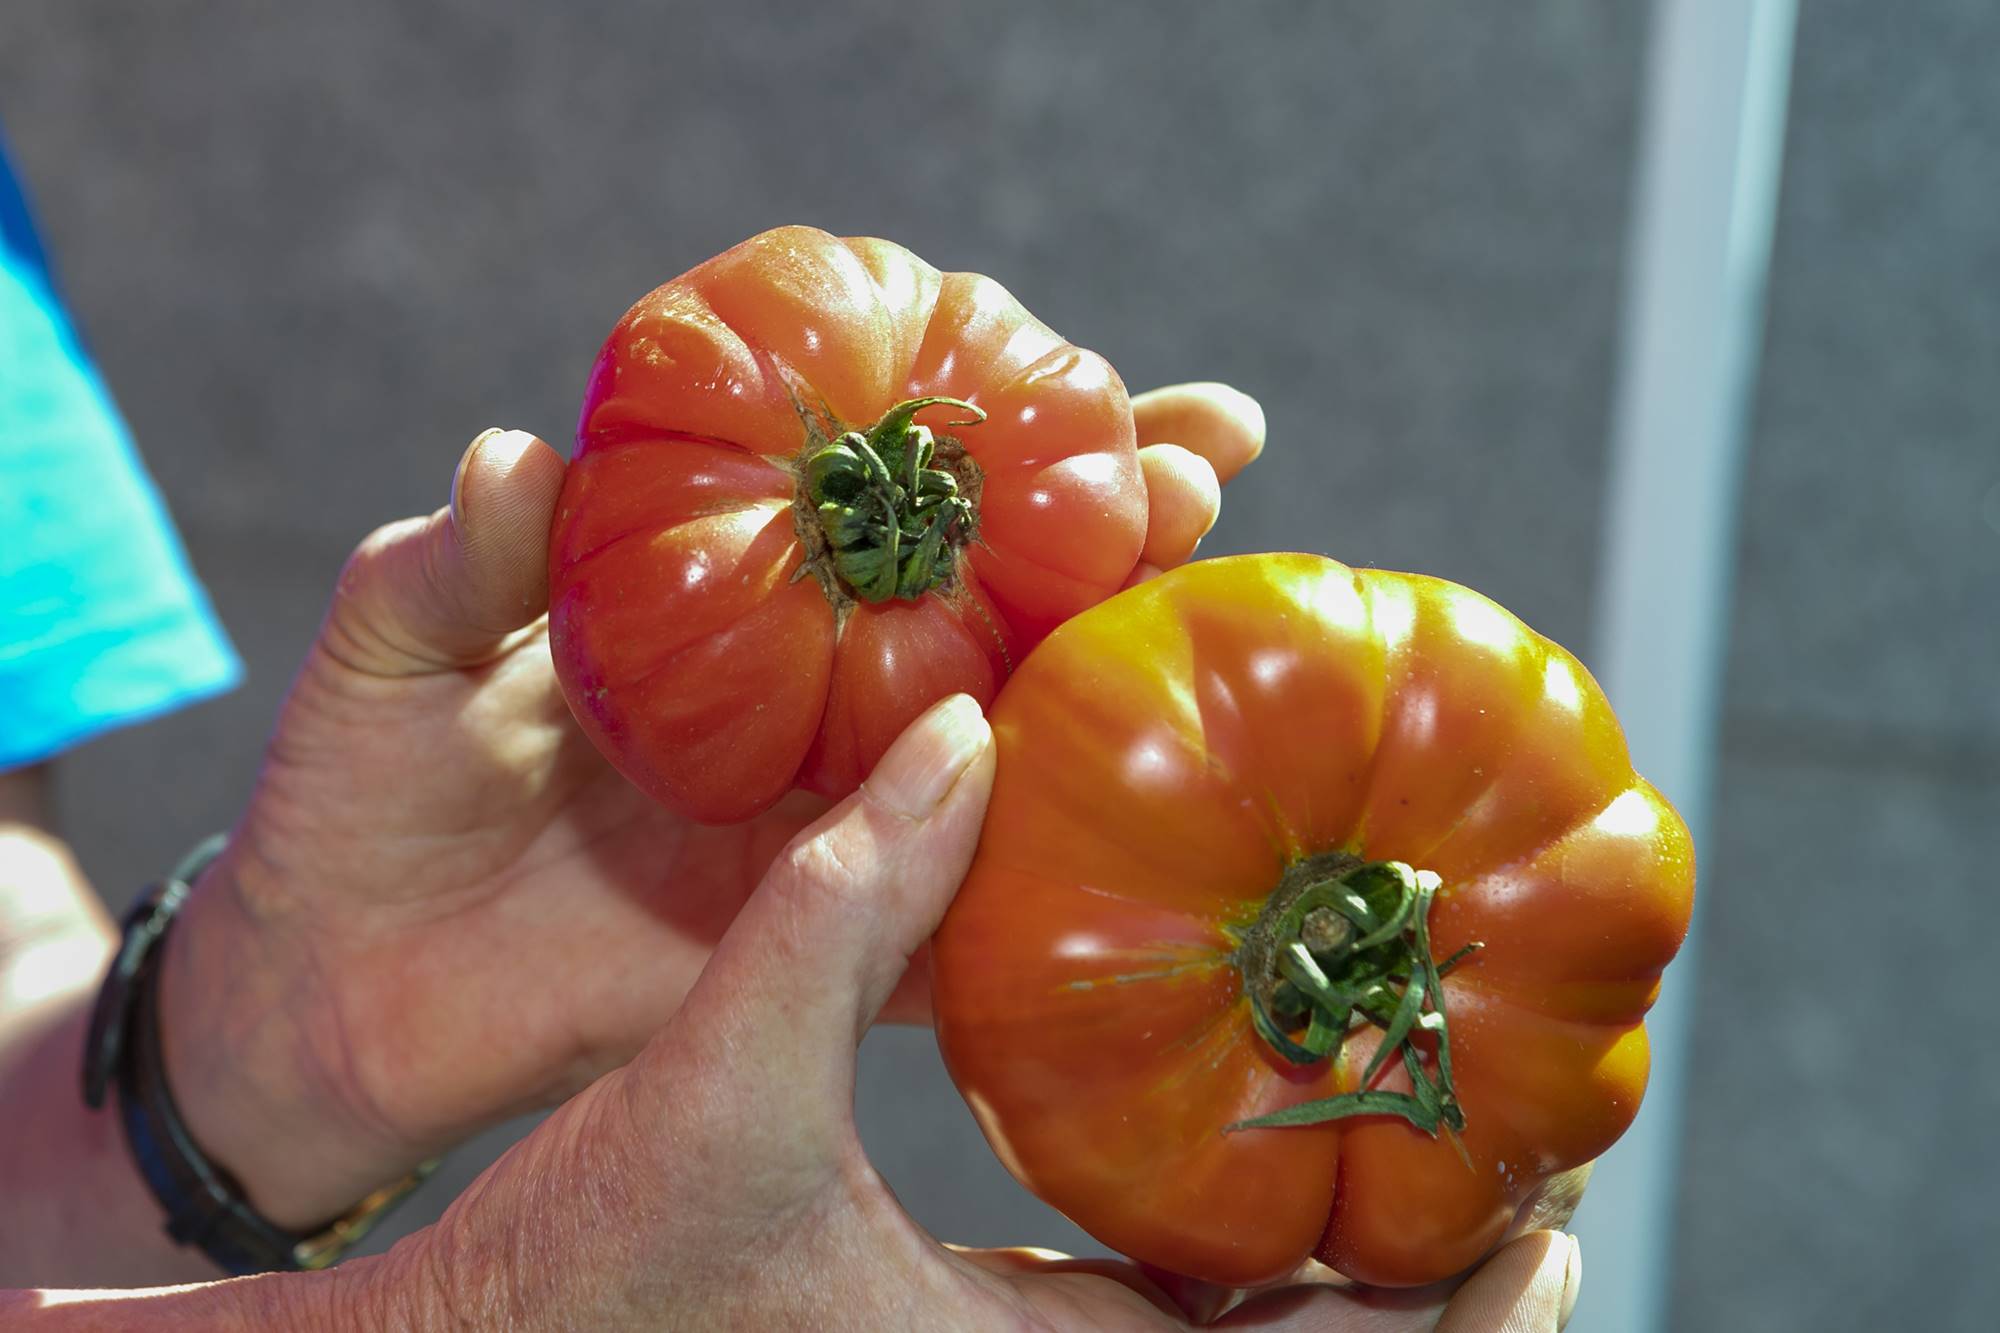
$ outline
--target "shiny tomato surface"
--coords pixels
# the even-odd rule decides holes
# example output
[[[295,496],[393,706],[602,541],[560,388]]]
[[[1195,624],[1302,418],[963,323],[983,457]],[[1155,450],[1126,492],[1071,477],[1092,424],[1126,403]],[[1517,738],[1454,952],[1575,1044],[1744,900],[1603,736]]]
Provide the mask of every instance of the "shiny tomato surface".
[[[621,772],[663,802],[706,823],[748,818],[798,784],[834,796],[853,789],[900,731],[932,702],[961,690],[987,703],[1014,663],[1056,624],[1118,590],[1135,566],[1146,532],[1146,500],[1128,395],[1110,364],[1054,335],[990,278],[940,272],[895,244],[787,226],[755,237],[651,292],[621,319],[596,360],[550,542],[550,636],[560,680],[577,719]],[[809,486],[812,460],[849,430],[866,433],[899,403],[934,397],[959,400],[915,411],[949,476],[926,474],[925,504],[946,495],[955,513],[916,579],[907,569],[926,519],[904,513],[902,588],[878,601],[863,594],[838,558],[839,531],[816,516],[836,501]],[[918,501],[889,444],[882,507]],[[840,492],[851,524],[878,522],[876,493]]]
[[[998,749],[997,781],[977,858],[933,946],[937,1034],[951,1073],[998,1153],[1021,1181],[1111,1247],[1174,1272],[1237,1286],[1277,1281],[1313,1255],[1358,1281],[1420,1284],[1465,1270],[1496,1244],[1539,1183],[1598,1156],[1630,1125],[1647,1081],[1646,1013],[1688,926],[1695,868],[1686,827],[1667,802],[1632,770],[1620,728],[1596,684],[1575,659],[1484,597],[1436,578],[1349,568],[1318,556],[1266,555],[1200,561],[1118,595],[1056,630],[1015,673],[990,711]],[[1243,944],[1292,868],[1325,861],[1405,863],[1439,877],[1427,925],[1434,959],[1480,944],[1441,980],[1462,1131],[1427,1133],[1395,1115],[1363,1115],[1300,1127],[1230,1128],[1247,1119],[1356,1089],[1383,1030],[1358,1024],[1332,1057],[1303,1067],[1282,1059],[1252,1024]],[[1410,1093],[1410,1071],[1389,1059],[1372,1087]],[[1436,1041],[1423,1036],[1410,1057],[1435,1071]]]

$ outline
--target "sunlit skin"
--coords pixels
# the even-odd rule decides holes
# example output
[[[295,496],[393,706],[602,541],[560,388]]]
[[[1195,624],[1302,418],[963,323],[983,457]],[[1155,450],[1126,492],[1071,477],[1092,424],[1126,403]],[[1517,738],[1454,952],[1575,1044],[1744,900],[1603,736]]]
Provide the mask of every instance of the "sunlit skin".
[[[1248,1285],[1280,1279],[1310,1256],[1367,1283],[1412,1286],[1460,1272],[1494,1247],[1544,1180],[1597,1157],[1632,1122],[1648,1073],[1643,1018],[1689,923],[1694,860],[1683,821],[1631,768],[1621,731],[1596,684],[1570,655],[1479,595],[1439,579],[1349,568],[1318,557],[1285,554],[1198,562],[1118,596],[1057,630],[1016,673],[992,709],[999,773],[978,857],[932,949],[937,1030],[950,1069],[996,1149],[1023,1181],[1102,1240],[1145,1262],[1212,1281]],[[1394,1116],[1372,1115],[1304,1127],[1233,1129],[1235,1122],[1355,1089],[1382,1032],[1363,1023],[1330,1060],[1289,1064],[1254,1030],[1236,949],[1290,864],[1334,851],[1433,871],[1442,883],[1427,920],[1434,957],[1481,944],[1441,982],[1463,1132],[1431,1135]],[[1403,1064],[1390,1059],[1373,1088],[1412,1092]]]
[[[595,366],[550,543],[550,637],[563,687],[583,728],[626,777],[671,808],[705,823],[736,822],[768,808],[796,785],[834,798],[851,791],[895,736],[928,705],[957,690],[988,702],[1014,664],[1058,623],[1120,589],[1155,542],[1191,546],[1201,507],[1212,510],[1216,471],[1190,452],[1141,457],[1124,385],[1106,361],[1055,336],[995,281],[972,273],[941,273],[896,244],[787,226],[759,235],[648,294],[614,328]],[[919,460],[889,415],[898,404],[943,397],[909,415],[909,428],[929,433]],[[1149,481],[1198,502],[1149,514]]]

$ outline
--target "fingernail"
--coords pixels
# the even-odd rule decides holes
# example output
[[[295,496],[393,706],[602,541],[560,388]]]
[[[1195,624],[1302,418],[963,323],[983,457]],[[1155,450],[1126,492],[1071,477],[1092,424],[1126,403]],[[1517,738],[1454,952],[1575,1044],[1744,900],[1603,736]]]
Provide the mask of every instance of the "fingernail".
[[[991,732],[978,703],[968,695],[957,694],[939,703],[904,732],[877,765],[865,784],[875,801],[906,818],[917,819],[927,816],[947,797],[961,775],[991,743]]]
[[[507,433],[503,427],[489,427],[474,438],[462,454],[452,480],[449,503],[454,522],[462,525],[466,517],[463,505],[463,489],[464,479],[474,459],[486,444],[495,437]]]
[[[1580,1291],[1582,1268],[1580,1243],[1575,1236],[1566,1234],[1565,1239],[1569,1245],[1564,1276],[1564,1287],[1558,1315],[1558,1331],[1567,1326],[1574,1312]]]
[[[476,457],[485,456],[503,470],[519,459],[536,439],[531,433],[515,429],[492,427],[480,433],[467,447],[454,474],[451,491],[450,504],[454,522],[462,526],[467,520],[464,496],[464,480]]]

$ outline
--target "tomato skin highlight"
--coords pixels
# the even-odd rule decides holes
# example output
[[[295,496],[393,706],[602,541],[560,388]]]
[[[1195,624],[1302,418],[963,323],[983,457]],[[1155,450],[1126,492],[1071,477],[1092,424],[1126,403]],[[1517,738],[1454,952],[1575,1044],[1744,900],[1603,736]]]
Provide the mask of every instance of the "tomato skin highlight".
[[[1199,561],[1120,594],[1056,629],[1014,673],[990,709],[999,767],[978,856],[931,949],[936,1030],[948,1067],[990,1141],[1017,1178],[1101,1240],[1138,1260],[1206,1281],[1249,1287],[1282,1279],[1314,1256],[1363,1283],[1415,1286],[1460,1273],[1493,1248],[1541,1181],[1597,1157],[1631,1124],[1647,1079],[1644,1015],[1685,933],[1692,905],[1693,857],[1684,823],[1632,769],[1616,719],[1582,665],[1490,601],[1439,579],[1350,568],[1313,555],[1265,555]],[[1384,1114],[1285,1128],[1224,1128],[1283,1107],[1355,1090],[1382,1033],[1361,1025],[1330,1061],[1289,1065],[1254,1030],[1234,951],[1288,866],[1329,852],[1432,869],[1443,879],[1428,921],[1433,957],[1483,944],[1442,981],[1458,1098],[1467,1123],[1456,1144]],[[1410,1092],[1409,1075],[1392,1059],[1372,1088]]]
[[[785,226],[752,238],[644,296],[616,325],[594,365],[550,539],[550,641],[559,679],[576,718],[616,768],[663,803],[703,823],[751,818],[796,785],[836,797],[854,789],[900,731],[938,699],[960,690],[988,702],[1011,667],[1055,625],[1118,590],[1139,560],[1148,509],[1129,398],[1113,368],[1045,328],[996,282],[975,274],[942,273],[890,242]],[[865,430],[898,403],[927,396],[962,400],[982,421],[944,403],[921,409],[915,423],[956,444],[976,515],[946,579],[914,600],[860,601],[816,550],[815,499],[801,500],[803,455],[847,429]]]

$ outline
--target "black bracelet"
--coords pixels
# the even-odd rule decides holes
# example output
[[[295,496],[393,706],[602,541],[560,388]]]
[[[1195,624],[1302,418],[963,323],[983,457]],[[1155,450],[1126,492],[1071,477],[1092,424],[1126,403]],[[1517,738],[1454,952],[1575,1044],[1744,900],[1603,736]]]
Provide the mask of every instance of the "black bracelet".
[[[304,1232],[291,1232],[268,1221],[249,1204],[237,1182],[193,1141],[168,1088],[160,1040],[157,999],[159,947],[193,884],[222,851],[227,839],[218,834],[202,842],[162,882],[150,887],[123,919],[120,947],[98,996],[86,1040],[83,1069],[83,1101],[93,1109],[102,1109],[111,1083],[117,1084],[121,1123],[136,1166],[167,1214],[166,1231],[178,1244],[196,1247],[230,1274],[321,1269],[335,1263],[430,1173],[437,1163],[426,1163],[401,1181],[372,1193],[333,1222]]]

